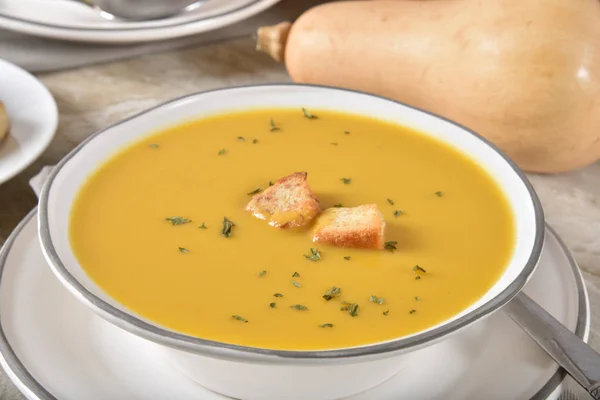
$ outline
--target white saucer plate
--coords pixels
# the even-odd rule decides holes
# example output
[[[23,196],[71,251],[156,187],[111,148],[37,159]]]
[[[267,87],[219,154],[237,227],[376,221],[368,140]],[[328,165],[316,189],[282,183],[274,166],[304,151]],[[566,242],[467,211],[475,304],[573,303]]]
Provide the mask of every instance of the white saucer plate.
[[[23,170],[39,157],[48,146],[54,136],[58,123],[58,112],[56,104],[52,96],[45,86],[32,75],[18,67],[0,59],[0,101],[4,103],[8,115],[10,126],[9,136],[0,142],[0,184],[10,179]]]
[[[65,40],[86,42],[117,43],[141,42],[168,39],[211,31],[249,18],[276,4],[280,0],[209,0],[202,6],[192,11],[160,20],[136,22],[111,20],[104,19],[92,9],[72,0],[0,0],[0,27],[27,34]]]
[[[37,237],[36,213],[35,209],[22,221],[0,251],[0,362],[11,378],[30,400],[148,400],[152,399],[215,400],[227,398],[211,392],[185,377],[169,365],[161,347],[118,328],[97,316],[76,300],[56,279],[45,262]],[[404,370],[382,385],[346,400],[396,400],[433,399],[456,400],[556,399],[563,389],[564,372],[535,345],[533,341],[500,311],[439,343],[414,353]],[[524,291],[581,338],[587,341],[589,326],[589,302],[580,272],[567,249],[555,233],[548,227],[544,249],[539,267]]]

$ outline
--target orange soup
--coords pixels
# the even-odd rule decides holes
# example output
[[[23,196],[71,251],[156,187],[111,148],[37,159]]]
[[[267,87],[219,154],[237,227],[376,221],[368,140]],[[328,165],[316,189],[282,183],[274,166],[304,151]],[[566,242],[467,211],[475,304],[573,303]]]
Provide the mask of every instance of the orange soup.
[[[424,330],[460,312],[484,295],[502,274],[512,254],[515,240],[514,218],[505,196],[483,169],[454,149],[411,129],[370,118],[322,110],[260,109],[209,117],[169,128],[121,151],[97,170],[78,194],[70,219],[70,238],[76,257],[89,276],[109,295],[138,315],[177,332],[212,340],[262,348],[298,350],[334,349],[380,342]],[[383,250],[350,249],[312,243],[312,225],[294,229],[276,229],[244,210],[252,194],[294,171],[307,171],[309,184],[323,207],[376,204],[386,220],[385,240],[396,244]],[[335,286],[340,292],[328,301],[323,297]],[[224,226],[225,219],[234,225]]]

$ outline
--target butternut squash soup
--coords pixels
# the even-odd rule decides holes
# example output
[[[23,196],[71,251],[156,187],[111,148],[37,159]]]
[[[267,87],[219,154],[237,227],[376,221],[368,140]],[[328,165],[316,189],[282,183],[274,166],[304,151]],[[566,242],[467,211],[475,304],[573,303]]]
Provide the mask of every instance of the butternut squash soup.
[[[485,171],[455,149],[410,129],[370,118],[322,110],[286,109],[258,109],[203,118],[164,130],[121,151],[96,171],[81,189],[70,216],[70,240],[78,261],[96,284],[117,301],[139,315],[178,332],[216,341],[270,349],[307,350],[333,349],[381,342],[423,330],[459,313],[486,293],[505,270],[515,245],[514,217],[505,197]],[[358,249],[313,242],[313,231],[320,223],[318,213],[312,213],[310,223],[297,227],[275,227],[244,209],[251,199],[282,178],[300,172],[317,200],[320,212],[338,218],[346,214],[330,212],[336,207],[359,207],[354,210],[369,210],[372,220],[385,219],[384,243],[376,249]]]

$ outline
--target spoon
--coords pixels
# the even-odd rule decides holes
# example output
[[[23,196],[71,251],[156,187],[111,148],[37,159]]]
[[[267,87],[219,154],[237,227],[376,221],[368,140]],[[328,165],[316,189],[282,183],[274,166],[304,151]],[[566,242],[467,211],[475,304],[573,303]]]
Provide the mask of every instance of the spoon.
[[[593,349],[565,327],[534,301],[524,293],[520,293],[503,308],[507,315],[512,319],[575,380],[596,400],[600,400],[600,354]]]
[[[100,14],[104,18],[110,20],[143,21],[160,19],[169,17],[198,8],[204,4],[207,0],[72,0],[91,8]]]

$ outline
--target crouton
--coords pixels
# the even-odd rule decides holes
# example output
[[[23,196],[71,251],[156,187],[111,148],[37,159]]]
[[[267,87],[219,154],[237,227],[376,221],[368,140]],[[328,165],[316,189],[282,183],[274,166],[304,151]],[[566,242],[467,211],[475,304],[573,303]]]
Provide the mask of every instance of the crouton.
[[[306,226],[313,218],[319,214],[321,210],[319,201],[307,184],[307,172],[296,172],[277,181],[271,186],[259,193],[254,195],[250,202],[246,205],[246,210],[250,212],[256,217],[268,221],[269,225],[280,228],[288,228]]]
[[[322,243],[345,248],[380,249],[384,249],[384,238],[385,222],[382,214],[375,203],[348,208],[343,207],[335,208],[329,208],[320,216],[313,233],[313,242]]]

